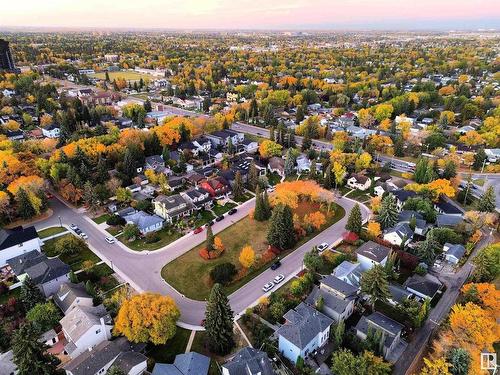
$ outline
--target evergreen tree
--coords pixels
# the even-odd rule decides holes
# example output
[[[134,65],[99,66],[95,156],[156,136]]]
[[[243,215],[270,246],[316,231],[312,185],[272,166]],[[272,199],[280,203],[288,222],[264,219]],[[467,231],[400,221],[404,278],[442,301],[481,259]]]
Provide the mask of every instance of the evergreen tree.
[[[272,210],[267,191],[265,189],[262,195],[262,200],[263,208],[265,215],[266,220],[267,220],[271,217],[272,213]]]
[[[474,155],[474,159],[473,166],[472,164],[473,169],[478,171],[482,169],[484,161],[488,158],[486,153],[485,152],[484,148],[480,148]]]
[[[255,191],[259,181],[259,176],[258,171],[256,167],[254,162],[252,160],[251,166],[250,164],[248,179],[248,183],[250,190]]]
[[[356,203],[354,207],[351,209],[345,229],[349,231],[353,232],[359,235],[361,231],[362,225],[362,216],[359,204]]]
[[[152,107],[151,103],[149,99],[147,99],[144,103],[144,109],[146,113],[152,111]]]
[[[170,159],[170,151],[168,147],[168,146],[165,145],[163,148],[162,155],[163,160],[166,164]]]
[[[302,105],[298,105],[300,106],[297,106],[296,117],[296,123],[298,124],[304,120],[304,109]]]
[[[404,155],[404,141],[402,137],[403,136],[397,136],[394,142],[394,155],[398,157],[403,157]]]
[[[152,134],[144,140],[144,150],[146,155],[148,156],[157,155],[161,154],[163,149],[159,139],[156,132],[152,132]]]
[[[86,206],[91,210],[95,210],[98,206],[98,198],[96,192],[95,187],[90,181],[86,181],[84,185],[84,189],[83,198],[84,201]]]
[[[294,129],[290,127],[287,131],[287,147],[290,148],[294,148],[296,144],[295,139],[295,134]]]
[[[391,227],[395,225],[398,221],[399,214],[397,206],[396,199],[393,194],[387,194],[382,200],[380,209],[379,210],[379,214],[377,220],[381,225],[383,229]]]
[[[238,170],[235,175],[235,178],[233,188],[233,194],[235,199],[237,200],[242,198],[244,193],[243,181],[240,170],[239,172]]]
[[[477,206],[478,211],[483,212],[494,212],[496,207],[496,198],[494,188],[491,184],[487,189],[481,196],[478,201]]]
[[[234,153],[234,146],[231,138],[229,138],[228,141],[227,148],[227,152],[229,155],[233,155]]]
[[[470,366],[471,362],[471,358],[468,351],[462,348],[452,348],[447,356],[447,361],[451,366],[450,371],[452,375],[468,375]]]
[[[417,248],[417,254],[421,260],[430,266],[433,264],[436,257],[436,254],[442,246],[435,238],[432,229],[427,235],[426,239],[419,244]]]
[[[311,162],[311,164],[309,172],[310,179],[315,180],[317,178],[317,174],[316,161],[314,158]]]
[[[293,222],[293,215],[289,206],[280,204],[276,206],[273,210],[267,236],[268,244],[282,250],[291,248],[295,243],[295,236]]]
[[[234,343],[233,334],[233,312],[229,304],[227,297],[223,292],[221,285],[217,283],[213,286],[207,305],[205,315],[205,328],[207,333],[209,346],[211,350],[218,354],[223,355],[227,354],[233,347]]]
[[[256,200],[254,214],[254,219],[258,221],[264,221],[268,219],[269,219],[270,210],[269,203],[267,199],[267,193],[264,199],[264,193],[261,192],[261,190],[260,186],[257,186],[256,191]]]
[[[372,268],[363,273],[362,277],[360,282],[361,292],[369,296],[373,308],[377,301],[386,302],[390,295],[388,287],[389,285],[386,273],[382,265],[374,265]]]
[[[124,371],[119,367],[116,365],[114,365],[110,367],[106,373],[106,375],[126,375]]]
[[[132,179],[136,174],[135,160],[134,159],[132,153],[129,148],[127,148],[124,155],[123,164],[123,172],[128,178]]]
[[[445,165],[442,176],[445,179],[451,180],[450,179],[455,177],[457,173],[456,168],[456,164],[451,160],[449,160]]]
[[[275,128],[272,126],[271,125],[269,132],[269,139],[274,142],[276,138],[275,137]]]
[[[284,172],[285,176],[289,176],[293,174],[294,170],[295,160],[295,158],[293,154],[292,149],[288,149],[287,152],[285,160],[284,168]]]
[[[212,252],[214,249],[214,237],[211,225],[208,225],[207,230],[205,244],[206,250],[207,248],[208,253]]]
[[[305,151],[309,150],[310,149],[312,145],[312,141],[310,131],[308,130],[306,130],[302,140],[302,150]]]
[[[429,168],[429,164],[427,160],[423,158],[420,158],[416,164],[414,176],[416,182],[420,184],[424,184],[429,182],[431,181],[429,178],[430,174],[429,169],[433,169]]]
[[[333,187],[332,182],[331,165],[329,163],[326,168],[326,171],[324,177],[323,185],[325,189],[329,190]]]
[[[105,74],[105,80],[106,82],[110,82],[110,79],[108,71],[106,71]]]
[[[36,211],[33,206],[30,200],[28,193],[21,187],[16,194],[17,207],[17,211],[19,216],[24,219],[28,219],[33,217],[36,215]]]
[[[335,327],[334,336],[333,334],[335,346],[337,348],[341,346],[343,342],[344,338],[345,330],[345,324],[344,320],[341,319],[337,325]]]
[[[45,302],[45,298],[39,289],[30,277],[26,277],[23,282],[20,293],[19,297],[24,308],[26,312],[27,311],[31,310],[36,304]]]
[[[108,181],[110,177],[108,171],[105,160],[102,156],[100,156],[97,163],[96,170],[96,174],[95,178],[98,183],[104,183]]]
[[[45,353],[47,348],[45,344],[39,341],[40,332],[30,323],[25,323],[18,328],[12,335],[12,344],[13,360],[17,367],[18,373],[20,375],[51,375],[56,373],[53,358]]]

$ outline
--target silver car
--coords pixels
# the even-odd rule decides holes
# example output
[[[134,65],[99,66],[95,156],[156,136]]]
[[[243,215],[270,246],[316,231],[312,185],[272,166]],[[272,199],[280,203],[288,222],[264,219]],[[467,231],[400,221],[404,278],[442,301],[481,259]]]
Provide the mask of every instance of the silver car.
[[[270,283],[266,283],[262,289],[264,292],[268,292],[269,291],[274,287],[274,283],[272,282],[268,282]]]

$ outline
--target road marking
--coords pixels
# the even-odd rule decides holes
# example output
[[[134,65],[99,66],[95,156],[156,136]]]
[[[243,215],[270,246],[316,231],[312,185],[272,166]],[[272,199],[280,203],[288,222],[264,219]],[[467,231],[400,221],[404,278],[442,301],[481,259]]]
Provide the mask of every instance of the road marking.
[[[441,324],[432,319],[430,319],[428,320],[436,325],[440,325]]]

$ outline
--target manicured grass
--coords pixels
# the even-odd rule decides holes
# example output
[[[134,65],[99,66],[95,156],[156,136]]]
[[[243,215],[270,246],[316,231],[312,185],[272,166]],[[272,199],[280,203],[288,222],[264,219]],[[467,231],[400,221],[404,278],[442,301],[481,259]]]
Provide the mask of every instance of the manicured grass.
[[[114,226],[106,228],[106,231],[112,235],[115,236],[122,231],[122,228],[119,226]]]
[[[155,362],[160,363],[173,363],[176,355],[184,353],[188,343],[191,331],[178,327],[177,326],[175,335],[164,344],[158,345],[148,344],[147,349],[147,356],[153,358]]]
[[[67,254],[61,255],[59,257],[60,260],[69,265],[73,271],[80,270],[83,262],[87,260],[91,260],[97,263],[101,259],[96,255],[86,246],[83,250],[76,254],[72,255]],[[54,257],[59,255],[58,254],[55,249],[55,245],[58,240],[67,236],[72,236],[72,234],[67,234],[57,238],[51,239],[45,242],[42,248],[45,253],[48,257]]]
[[[208,375],[221,375],[217,364],[217,360],[221,363],[225,362],[225,359],[217,356],[209,351],[206,344],[207,339],[207,335],[206,331],[197,331],[194,338],[192,345],[191,350],[192,351],[211,357],[210,367],[209,370]],[[241,336],[235,334],[235,339],[236,343],[234,347],[231,351],[231,353],[234,353],[242,348],[242,347],[247,346],[246,342],[242,342]]]
[[[245,245],[250,244],[254,250],[257,257],[265,252],[268,244],[266,239],[268,227],[268,222],[259,222],[251,219],[247,216],[216,235],[220,237],[225,247],[225,251],[219,258],[207,261],[199,256],[199,250],[205,246],[203,243],[187,252],[165,266],[162,270],[162,277],[177,290],[190,298],[202,300],[208,297],[211,287],[210,270],[218,264],[229,262],[239,266],[239,253]],[[224,287],[226,293],[230,294],[261,273],[273,263],[273,259],[257,269],[252,269],[242,278]],[[336,205],[332,207],[334,214],[329,216],[326,223],[321,230],[333,224],[345,215],[344,209]],[[308,203],[299,206],[296,212],[299,216],[318,210],[320,205]],[[281,253],[280,258],[285,256],[317,234],[318,231],[301,239],[294,248]]]
[[[111,216],[110,214],[106,213],[92,219],[96,224],[101,224],[107,221]]]
[[[133,81],[139,81],[141,78],[146,79],[146,78],[151,80],[154,77],[144,74],[138,73],[134,71],[130,71],[126,70],[128,71],[124,71],[108,72],[108,73],[110,81],[113,81],[115,79],[122,78],[128,81],[132,80]],[[88,76],[91,77],[99,79],[105,79],[105,72],[94,73]]]
[[[196,219],[193,224],[193,227],[197,228],[198,227],[202,226],[210,221],[215,219],[215,216],[211,213],[213,212],[208,211],[204,210],[206,211],[202,211],[197,215],[195,215]]]
[[[4,294],[0,295],[0,305],[2,305],[6,303],[10,298],[15,297],[18,301],[21,290],[21,286],[17,288],[12,290]]]
[[[217,204],[212,208],[212,210],[215,214],[217,216],[223,215],[225,213],[236,206],[235,204],[231,202],[227,202],[224,206]]]
[[[183,234],[171,228],[164,228],[156,233],[160,236],[160,240],[153,243],[147,243],[145,238],[140,238],[130,242],[121,236],[117,238],[121,242],[131,249],[137,251],[152,250],[156,250],[165,246],[183,236],[181,235]]]
[[[233,200],[239,203],[242,203],[247,201],[251,199],[253,196],[252,194],[247,192],[248,193],[243,194],[243,196],[237,199],[236,198]]]
[[[38,231],[39,236],[41,239],[55,235],[61,233],[65,232],[68,230],[64,227],[49,227],[51,228],[47,228],[40,231]]]

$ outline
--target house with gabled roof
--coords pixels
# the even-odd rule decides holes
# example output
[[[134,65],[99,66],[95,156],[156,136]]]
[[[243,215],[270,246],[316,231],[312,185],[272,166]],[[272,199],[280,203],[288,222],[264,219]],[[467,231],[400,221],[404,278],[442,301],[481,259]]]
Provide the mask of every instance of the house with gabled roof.
[[[347,180],[347,184],[350,188],[357,189],[363,191],[367,190],[371,185],[371,180],[369,177],[359,174],[352,174],[350,178]]]
[[[30,226],[25,228],[21,227],[17,227],[12,229],[0,229],[0,267],[1,267],[7,264],[7,260],[31,251],[34,250],[41,252],[41,245],[42,243],[34,226]]]
[[[272,363],[269,358],[266,352],[250,347],[245,347],[239,351],[228,361],[222,365],[222,375],[252,375],[256,374],[261,375],[271,375],[275,374]]]
[[[360,265],[362,272],[366,271],[370,269],[375,265],[379,265],[383,266],[386,264],[390,250],[388,247],[379,244],[372,241],[367,241],[356,250],[357,259]]]
[[[384,230],[383,239],[388,242],[394,245],[399,246],[404,246],[408,245],[411,241],[413,237],[414,233],[407,222],[399,222],[394,227],[388,228]]]
[[[34,282],[44,295],[45,297],[49,297],[57,292],[61,284],[69,281],[69,275],[72,269],[67,264],[63,262],[58,258],[48,258],[44,255],[37,258],[37,262],[32,264],[24,270],[26,277],[28,277]]]
[[[123,217],[128,224],[132,224],[136,225],[140,232],[144,235],[151,232],[157,231],[162,229],[164,220],[157,215],[151,215],[143,211],[137,211]]]
[[[71,310],[77,306],[82,306],[93,307],[93,297],[88,294],[85,287],[83,283],[73,284],[75,283],[62,283],[59,288],[56,294],[54,294],[53,299],[54,303],[59,307],[64,314],[66,314]]]
[[[170,196],[160,195],[153,199],[154,210],[155,214],[165,219],[168,223],[172,223],[174,220],[191,215],[194,211],[194,206],[179,194],[175,194]]]
[[[184,199],[192,204],[197,211],[204,209],[209,209],[213,206],[213,202],[212,198],[209,193],[209,192],[202,188],[193,188],[179,194],[184,198]]]
[[[458,264],[459,262],[465,254],[466,250],[464,246],[460,244],[456,244],[446,243],[443,246],[443,252],[446,260],[451,263],[454,264]]]
[[[185,353],[176,355],[175,359],[173,364],[156,363],[151,374],[153,375],[207,375],[210,367],[210,358],[204,355],[194,352]]]
[[[359,288],[362,272],[360,263],[355,263],[348,261],[344,261],[334,269],[332,275],[349,284],[357,288]]]
[[[422,299],[426,298],[431,299],[442,290],[443,284],[435,277],[429,274],[422,276],[415,274],[410,277],[405,281],[404,285],[407,290]]]

